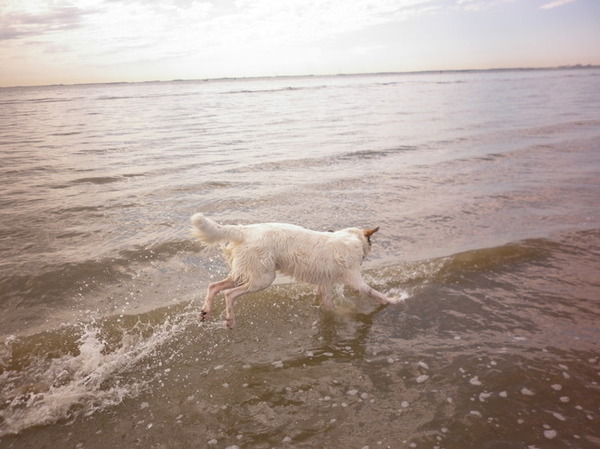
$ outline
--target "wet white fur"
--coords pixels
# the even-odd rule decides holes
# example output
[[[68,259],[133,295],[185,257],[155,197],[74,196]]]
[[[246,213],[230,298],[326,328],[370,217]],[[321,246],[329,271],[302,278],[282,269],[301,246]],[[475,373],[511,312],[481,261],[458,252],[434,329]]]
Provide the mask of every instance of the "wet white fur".
[[[220,225],[198,213],[191,217],[193,235],[206,244],[229,242],[223,250],[231,268],[229,276],[223,280],[209,285],[204,305],[202,310],[203,318],[208,318],[211,314],[214,298],[219,292],[224,291],[226,303],[226,325],[232,328],[234,324],[234,300],[243,294],[260,291],[270,286],[275,279],[277,271],[289,276],[299,281],[316,285],[324,308],[329,309],[333,308],[332,293],[335,284],[345,284],[357,290],[360,294],[368,296],[384,304],[397,302],[367,285],[361,276],[360,267],[363,260],[369,252],[370,246],[367,236],[376,231],[366,231],[356,228],[349,228],[334,232],[318,232],[290,224],[268,223],[249,225]]]

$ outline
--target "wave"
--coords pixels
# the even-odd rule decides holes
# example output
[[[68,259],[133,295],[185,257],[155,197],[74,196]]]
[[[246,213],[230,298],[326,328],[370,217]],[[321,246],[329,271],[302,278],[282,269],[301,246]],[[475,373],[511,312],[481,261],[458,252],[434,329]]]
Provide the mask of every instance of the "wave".
[[[4,298],[2,309],[6,311],[34,306],[54,307],[68,303],[70,298],[103,289],[130,279],[138,273],[156,264],[164,263],[177,255],[194,254],[204,250],[191,239],[176,239],[148,245],[139,245],[119,251],[117,256],[66,263],[47,267],[36,272],[0,275],[0,296]],[[496,247],[471,250],[447,256],[379,268],[372,278],[384,283],[384,287],[395,288],[419,285],[430,282],[459,282],[466,277],[479,273],[495,273],[501,270],[513,270],[521,265],[542,260],[554,252],[567,251],[554,241],[543,239],[533,239]]]
[[[474,272],[487,272],[508,269],[512,270],[522,264],[529,263],[542,260],[548,257],[558,246],[558,244],[548,239],[529,239],[516,243],[512,243],[497,247],[477,249],[463,252],[441,259],[443,263],[439,274],[444,277],[453,277],[467,273]]]
[[[125,181],[131,178],[147,176],[143,173],[131,173],[127,174],[112,176],[91,176],[74,179],[65,183],[55,184],[48,185],[49,188],[56,189],[65,189],[70,187],[79,185],[84,184],[101,185]]]
[[[202,91],[192,91],[194,92],[172,93],[156,93],[141,95],[142,94],[134,95],[108,95],[100,96],[95,98],[96,101],[128,100],[151,99],[156,99],[172,97],[180,97],[201,96],[206,93]]]
[[[55,136],[59,137],[68,136],[79,135],[83,134],[82,132],[78,131],[71,131],[67,132],[61,132],[48,134],[51,136]]]
[[[152,356],[164,344],[186,329],[190,322],[198,320],[181,306],[178,310],[166,309],[125,319],[115,318],[60,329],[28,337],[6,339],[0,347],[0,437],[11,434],[16,434],[32,426],[52,424],[60,420],[73,420],[80,416],[88,416],[98,411],[121,403],[124,399],[137,396],[146,386],[149,380],[141,376],[132,377],[127,375],[136,365]]]
[[[556,251],[560,250],[560,245],[551,240],[541,238],[539,239],[531,239],[490,248],[482,248],[460,252],[452,255],[405,263],[400,265],[389,266],[379,269],[377,275],[386,286],[397,288],[403,286],[410,288],[431,283],[446,284],[455,284],[480,273],[496,274],[500,272],[518,270],[521,266],[534,263],[541,263],[548,258]]]
[[[349,151],[336,154],[317,157],[295,158],[276,161],[262,162],[238,168],[226,170],[227,173],[257,172],[264,171],[277,171],[300,167],[304,169],[315,167],[330,166],[339,162],[346,162],[361,161],[391,157],[403,153],[418,150],[418,147],[402,145],[397,147],[369,150]]]
[[[191,239],[167,240],[145,245],[137,245],[122,249],[116,255],[95,259],[88,259],[46,266],[36,271],[29,272],[25,271],[0,274],[0,297],[5,298],[0,309],[5,310],[39,304],[50,307],[63,303],[73,297],[102,289],[131,278],[135,274],[155,264],[164,263],[177,255],[194,254],[204,250]],[[524,264],[542,260],[552,254],[574,250],[562,243],[547,239],[531,239],[495,247],[470,250],[447,256],[383,267],[378,270],[378,275],[388,280],[391,287],[400,287],[406,283],[414,285],[426,282],[458,282],[461,278],[477,273],[511,269]],[[580,237],[585,241],[589,241],[589,237]]]
[[[141,245],[120,251],[116,257],[107,257],[99,259],[91,259],[51,266],[37,272],[0,275],[0,297],[5,298],[1,308],[13,307],[18,304],[24,305],[36,303],[42,303],[46,305],[56,304],[63,301],[67,297],[76,293],[81,294],[109,285],[130,277],[135,264],[142,262],[164,261],[178,254],[185,252],[191,253],[199,251],[199,247],[191,240],[173,240],[147,245]]]
[[[275,88],[265,89],[247,89],[237,90],[222,92],[222,94],[246,94],[269,93],[274,93],[295,91],[308,90],[317,90],[326,88],[331,86],[323,85],[317,86],[291,86]]]
[[[116,182],[121,181],[123,177],[117,176],[106,176],[104,177],[89,177],[81,178],[71,181],[71,184],[84,184],[88,183],[93,184],[104,184]]]
[[[374,159],[383,158],[389,156],[393,156],[402,153],[418,150],[418,148],[414,146],[407,146],[403,145],[397,147],[385,149],[375,150],[363,150],[346,152],[335,156],[334,159],[343,161],[346,160],[357,160]]]

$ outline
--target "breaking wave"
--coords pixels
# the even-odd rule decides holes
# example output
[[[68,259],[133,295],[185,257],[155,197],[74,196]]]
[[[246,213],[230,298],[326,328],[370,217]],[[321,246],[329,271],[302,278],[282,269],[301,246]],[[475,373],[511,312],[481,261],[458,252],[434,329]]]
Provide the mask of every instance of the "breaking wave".
[[[75,326],[69,326],[28,337],[8,337],[0,347],[0,436],[16,434],[29,427],[51,424],[60,420],[73,420],[80,416],[88,416],[98,411],[121,403],[124,399],[136,396],[145,389],[150,379],[143,376],[128,376],[129,372],[143,361],[151,359],[158,349],[185,329],[191,315],[180,307],[177,313],[165,310],[137,316],[117,317]]]

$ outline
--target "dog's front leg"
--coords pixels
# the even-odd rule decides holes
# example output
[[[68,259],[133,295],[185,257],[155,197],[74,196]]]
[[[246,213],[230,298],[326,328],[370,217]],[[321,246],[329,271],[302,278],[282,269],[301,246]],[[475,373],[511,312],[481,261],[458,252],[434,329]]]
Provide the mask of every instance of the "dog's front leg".
[[[397,303],[398,301],[397,299],[388,297],[384,294],[376,290],[368,285],[362,278],[360,278],[355,280],[349,285],[353,288],[361,295],[368,296],[378,301],[382,304]]]
[[[321,306],[323,310],[330,311],[334,309],[333,300],[332,288],[330,286],[320,285],[317,288],[317,292],[320,297],[321,301]]]

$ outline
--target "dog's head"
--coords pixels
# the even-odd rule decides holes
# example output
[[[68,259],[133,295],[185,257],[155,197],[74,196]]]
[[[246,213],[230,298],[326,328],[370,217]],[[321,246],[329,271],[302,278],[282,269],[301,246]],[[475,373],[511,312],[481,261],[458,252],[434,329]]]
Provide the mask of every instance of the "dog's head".
[[[344,234],[350,234],[358,238],[362,245],[363,255],[363,259],[368,255],[371,249],[371,236],[380,229],[376,227],[371,229],[349,228],[344,229],[337,232]],[[328,231],[333,233],[335,231]]]
[[[370,248],[372,244],[370,239],[373,234],[379,230],[379,227],[374,227],[376,228],[365,230],[363,230],[363,234],[367,241],[369,248]]]
[[[362,243],[363,255],[365,259],[370,252],[372,244],[371,237],[374,233],[378,231],[379,227],[371,229],[359,229],[355,228],[353,229],[354,233],[358,236]]]

